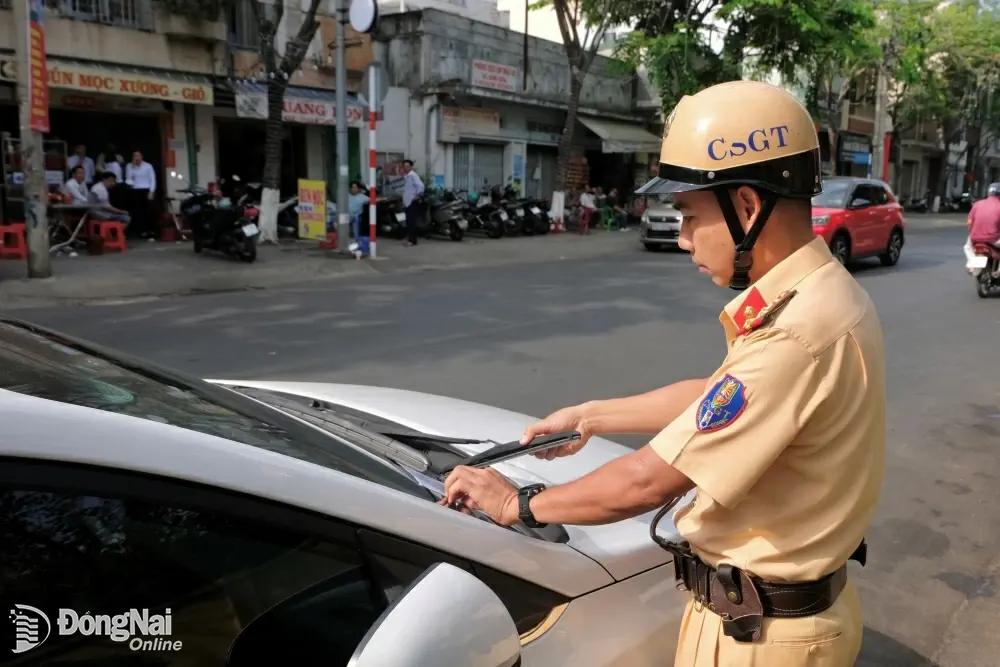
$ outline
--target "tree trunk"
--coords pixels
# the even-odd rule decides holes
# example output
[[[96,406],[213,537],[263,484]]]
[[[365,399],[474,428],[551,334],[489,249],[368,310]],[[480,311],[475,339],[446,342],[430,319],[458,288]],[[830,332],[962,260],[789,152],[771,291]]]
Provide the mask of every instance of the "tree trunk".
[[[277,74],[268,84],[268,117],[266,121],[265,159],[259,220],[260,234],[259,243],[278,243],[277,222],[277,210],[280,196],[282,152],[284,132],[284,127],[282,111],[286,84]]]
[[[584,74],[577,75],[571,70],[571,87],[565,123],[558,147],[557,168],[555,178],[555,186],[557,191],[563,191],[566,187],[570,158],[573,152],[573,143]]]

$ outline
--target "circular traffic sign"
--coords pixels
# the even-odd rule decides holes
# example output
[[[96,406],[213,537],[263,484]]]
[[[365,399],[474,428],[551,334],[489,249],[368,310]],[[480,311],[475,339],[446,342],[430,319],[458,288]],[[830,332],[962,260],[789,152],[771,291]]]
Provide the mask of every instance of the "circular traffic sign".
[[[350,24],[355,31],[362,34],[367,34],[373,31],[378,19],[378,8],[376,0],[352,0],[349,12],[349,18]]]

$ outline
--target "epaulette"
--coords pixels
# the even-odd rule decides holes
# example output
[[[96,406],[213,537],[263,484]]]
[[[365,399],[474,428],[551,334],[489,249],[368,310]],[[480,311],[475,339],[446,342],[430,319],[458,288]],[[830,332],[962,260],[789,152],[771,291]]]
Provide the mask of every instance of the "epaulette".
[[[751,332],[759,328],[773,319],[777,314],[791,299],[797,293],[795,289],[791,289],[783,292],[759,311],[754,319],[749,322],[745,323],[741,333],[746,334]]]

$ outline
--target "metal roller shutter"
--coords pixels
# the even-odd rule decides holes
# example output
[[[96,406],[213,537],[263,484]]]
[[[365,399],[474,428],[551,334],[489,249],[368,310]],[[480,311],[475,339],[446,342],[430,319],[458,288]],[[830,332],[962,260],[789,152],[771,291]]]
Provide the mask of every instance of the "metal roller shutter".
[[[476,144],[473,148],[473,161],[471,173],[471,182],[477,190],[483,187],[484,183],[490,186],[499,185],[504,187],[504,147],[486,144]]]
[[[462,190],[471,191],[478,190],[478,186],[473,189],[470,182],[470,145],[460,143],[453,146],[453,160],[454,186],[455,190]]]

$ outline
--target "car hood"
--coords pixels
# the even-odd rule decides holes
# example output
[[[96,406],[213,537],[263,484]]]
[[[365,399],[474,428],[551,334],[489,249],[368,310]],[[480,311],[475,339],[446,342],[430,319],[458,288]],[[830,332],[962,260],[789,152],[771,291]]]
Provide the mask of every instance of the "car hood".
[[[505,442],[519,439],[525,428],[537,419],[530,416],[463,400],[404,390],[358,385],[292,382],[208,380],[216,384],[240,386],[286,393],[339,405],[371,414],[428,434]],[[654,512],[639,517],[604,526],[566,526],[570,546],[598,562],[616,579],[621,579],[663,564],[669,560],[669,555],[650,539],[649,528]],[[568,483],[633,450],[602,438],[592,438],[584,449],[574,456],[548,461],[526,456],[496,466],[499,471],[520,484],[541,483],[552,485]],[[668,539],[677,539],[676,529],[671,519],[666,517],[659,526],[658,534]],[[471,454],[486,450],[490,445],[465,445],[459,447]]]

